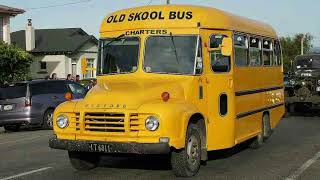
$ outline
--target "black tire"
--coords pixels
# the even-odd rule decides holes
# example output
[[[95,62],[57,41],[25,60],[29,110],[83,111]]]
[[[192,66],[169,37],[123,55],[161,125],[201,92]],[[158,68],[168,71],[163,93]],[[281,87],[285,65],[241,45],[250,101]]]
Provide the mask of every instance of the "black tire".
[[[21,125],[20,124],[17,124],[13,125],[5,125],[4,128],[6,132],[18,132],[20,129]]]
[[[197,174],[200,168],[201,162],[201,140],[200,136],[201,132],[200,128],[196,125],[194,124],[190,124],[187,130],[187,134],[185,142],[185,148],[182,150],[177,151],[173,151],[171,154],[171,163],[172,169],[174,173],[177,177],[191,177]],[[192,156],[191,158],[189,157]]]
[[[100,156],[99,155],[95,153],[79,152],[72,151],[68,151],[69,159],[71,164],[73,168],[80,171],[84,171],[93,169],[97,167],[100,160]]]
[[[54,110],[52,109],[48,109],[45,113],[43,117],[42,128],[45,129],[53,129],[53,116]]]
[[[265,141],[270,138],[273,132],[273,131],[271,127],[270,118],[269,114],[264,114],[262,118],[263,125],[264,129],[264,133],[263,135],[264,141]]]

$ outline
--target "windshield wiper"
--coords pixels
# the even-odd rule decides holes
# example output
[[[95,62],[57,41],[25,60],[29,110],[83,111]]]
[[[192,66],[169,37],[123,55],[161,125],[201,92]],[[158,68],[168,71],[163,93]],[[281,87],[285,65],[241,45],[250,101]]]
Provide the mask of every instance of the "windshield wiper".
[[[117,37],[111,40],[111,41],[104,45],[104,47],[106,47],[110,45],[114,42],[125,36],[125,34],[122,34]]]
[[[170,32],[170,35],[172,43],[174,50],[177,63],[179,64],[179,58],[178,57],[176,48],[174,40],[172,34],[172,32]]]

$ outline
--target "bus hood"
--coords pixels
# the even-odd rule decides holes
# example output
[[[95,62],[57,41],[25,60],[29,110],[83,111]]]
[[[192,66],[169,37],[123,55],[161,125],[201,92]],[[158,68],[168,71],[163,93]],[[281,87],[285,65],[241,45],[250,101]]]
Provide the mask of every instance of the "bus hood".
[[[185,95],[187,84],[191,83],[192,80],[177,81],[160,80],[154,81],[144,81],[134,80],[136,81],[114,82],[107,82],[107,81],[99,83],[89,91],[85,98],[81,102],[77,103],[77,108],[94,109],[138,109],[142,105],[146,103],[155,102],[162,102],[161,95],[163,92],[167,92],[171,95],[168,103],[173,100],[178,99],[183,100],[186,98]]]

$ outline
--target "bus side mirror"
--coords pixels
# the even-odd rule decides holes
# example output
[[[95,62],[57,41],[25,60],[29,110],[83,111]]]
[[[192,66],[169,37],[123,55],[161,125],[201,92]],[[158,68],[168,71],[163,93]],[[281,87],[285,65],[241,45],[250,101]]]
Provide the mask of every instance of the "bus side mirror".
[[[223,38],[221,46],[221,52],[223,56],[231,56],[232,52],[232,47],[233,41],[232,43],[232,38],[228,37],[224,37],[226,38]]]

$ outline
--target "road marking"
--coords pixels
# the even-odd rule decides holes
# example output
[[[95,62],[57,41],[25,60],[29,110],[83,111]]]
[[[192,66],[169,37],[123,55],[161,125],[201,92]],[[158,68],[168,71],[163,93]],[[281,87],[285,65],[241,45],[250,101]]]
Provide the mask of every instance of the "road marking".
[[[0,143],[0,145],[11,143],[16,143],[17,142],[29,140],[33,140],[44,136],[38,136],[36,137],[26,138],[13,141],[9,141]]]
[[[53,168],[51,167],[45,167],[43,168],[30,171],[15,175],[0,179],[1,180],[8,180],[24,176],[28,175],[42,171],[43,171]]]
[[[295,180],[308,168],[317,161],[320,157],[320,150],[319,152],[315,154],[312,158],[307,161],[298,169],[292,174],[284,180]]]

